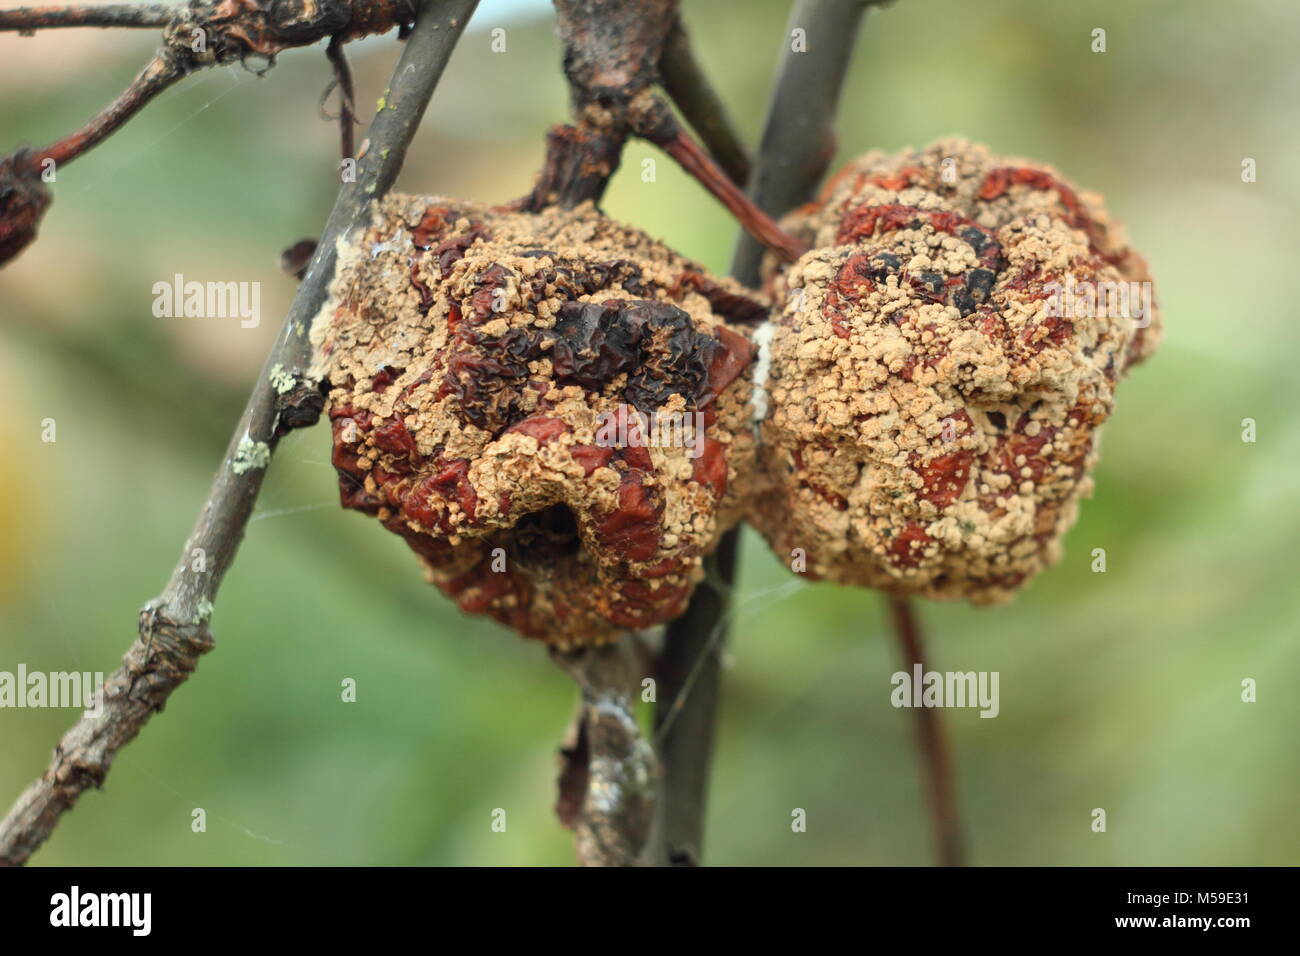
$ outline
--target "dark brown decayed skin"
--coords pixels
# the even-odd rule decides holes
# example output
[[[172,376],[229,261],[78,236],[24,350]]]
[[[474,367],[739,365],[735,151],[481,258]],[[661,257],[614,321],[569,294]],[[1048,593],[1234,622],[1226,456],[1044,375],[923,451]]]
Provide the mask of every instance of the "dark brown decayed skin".
[[[35,239],[41,219],[51,200],[50,194],[40,177],[39,171],[28,164],[26,151],[20,151],[14,155],[0,160],[0,266],[4,265]]]
[[[751,518],[785,562],[803,560],[812,576],[903,593],[989,603],[1006,600],[1034,574],[1061,555],[1060,539],[1076,518],[1078,500],[1090,492],[1098,428],[1111,412],[1115,385],[1131,365],[1152,353],[1159,336],[1159,316],[1137,314],[1150,274],[1094,195],[1079,192],[1048,166],[992,156],[983,146],[952,139],[894,156],[874,152],[849,164],[830,180],[817,201],[789,216],[782,226],[815,248],[782,273],[769,261],[768,274],[776,303],[774,325],[758,335],[770,338],[770,369],[755,401],[766,413],[761,456],[773,493],[757,496]],[[1086,302],[1066,293],[1069,278],[1081,289],[1138,291],[1126,310],[1109,298],[1089,316]]]
[[[534,214],[452,200],[397,196],[385,200],[370,231],[341,254],[339,279],[312,336],[326,381],[343,505],[374,515],[421,556],[431,580],[469,612],[487,614],[523,634],[566,648],[604,641],[624,630],[659,624],[682,612],[700,572],[701,559],[737,519],[754,464],[750,371],[754,350],[745,334],[728,326],[715,309],[751,316],[764,305],[732,281],[715,278],[639,232],[603,218],[589,205]],[[647,434],[644,426],[657,414],[676,429]],[[622,425],[615,440],[601,427]]]

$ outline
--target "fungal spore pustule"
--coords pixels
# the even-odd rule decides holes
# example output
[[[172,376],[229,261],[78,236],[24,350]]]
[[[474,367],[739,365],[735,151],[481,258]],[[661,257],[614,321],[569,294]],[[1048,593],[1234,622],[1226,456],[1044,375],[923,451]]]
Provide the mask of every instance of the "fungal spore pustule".
[[[312,331],[333,421],[334,455],[344,505],[374,515],[418,553],[432,581],[467,611],[488,614],[523,634],[565,648],[611,639],[623,630],[649,627],[680,615],[701,572],[701,559],[738,518],[756,453],[748,412],[751,347],[743,323],[765,314],[765,303],[728,280],[717,279],[637,230],[612,222],[588,203],[571,210],[548,208],[536,214],[449,199],[391,196],[379,204],[371,229],[342,252],[332,298]]]
[[[1047,165],[994,156],[984,147],[954,138],[892,156],[875,151],[850,163],[831,179],[816,201],[790,215],[782,225],[814,248],[785,270],[767,263],[775,307],[765,388],[761,456],[772,494],[756,496],[750,517],[783,559],[800,548],[812,576],[899,593],[991,603],[1005,600],[1061,553],[1061,537],[1075,520],[1079,499],[1090,492],[1099,428],[1112,411],[1115,385],[1131,366],[1153,352],[1160,330],[1149,273],[1097,196],[1078,191]]]

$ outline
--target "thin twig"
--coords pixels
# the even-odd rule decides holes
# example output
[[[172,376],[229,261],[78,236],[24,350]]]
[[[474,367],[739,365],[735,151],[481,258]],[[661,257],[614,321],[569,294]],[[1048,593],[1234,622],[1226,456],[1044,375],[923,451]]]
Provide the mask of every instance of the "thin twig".
[[[731,181],[721,167],[684,131],[679,131],[675,137],[664,145],[665,151],[722,203],[733,215],[748,234],[787,263],[794,261],[808,249],[805,244],[787,233],[743,192],[741,188]]]
[[[940,712],[933,708],[918,706],[916,710],[919,745],[926,771],[929,802],[936,844],[937,859],[942,866],[963,866],[962,840],[956,800],[951,754],[947,746]],[[918,664],[923,668],[925,655],[920,624],[907,597],[889,595],[888,600],[893,627],[908,673]]]
[[[134,26],[163,25],[163,45],[130,87],[82,128],[39,151],[22,146],[0,160],[0,267],[12,259],[34,240],[41,220],[51,199],[40,178],[51,161],[61,165],[79,157],[119,129],[157,95],[187,75],[204,68],[223,64],[261,62],[260,76],[271,68],[278,53],[290,48],[310,45],[329,36],[340,43],[399,27],[399,37],[415,14],[416,0],[240,0],[192,0],[187,4],[166,8],[168,15],[162,24],[156,23],[158,8],[148,6],[135,23],[128,14],[120,14],[129,22],[101,24]],[[128,8],[47,7],[0,12],[0,30],[94,23],[97,10],[124,10]]]
[[[343,184],[307,272],[231,440],[199,518],[167,586],[140,614],[140,636],[125,656],[123,666],[106,681],[100,715],[83,717],[60,741],[48,770],[21,795],[0,826],[0,864],[22,864],[48,838],[60,818],[87,788],[101,786],[119,749],[129,742],[195,668],[198,657],[213,646],[208,624],[220,583],[234,557],[258,495],[269,458],[281,434],[315,421],[322,406],[322,394],[308,373],[311,357],[308,326],[323,304],[335,269],[337,240],[368,223],[371,201],[386,194],[396,177],[422,115],[477,0],[441,0],[423,7],[393,74],[386,102],[367,131],[373,147],[359,164],[356,182]],[[294,385],[282,391],[285,373],[293,377]],[[280,388],[271,384],[273,369]]]
[[[46,28],[70,27],[131,28],[159,28],[170,22],[178,9],[174,6],[159,4],[113,4],[101,6],[58,5],[34,7],[23,7],[0,11],[0,31],[20,31],[25,33]]]
[[[669,625],[659,663],[657,724],[671,719],[660,746],[661,776],[660,812],[648,856],[651,862],[693,864],[700,862],[709,771],[720,688],[720,657],[724,646],[729,595],[734,579],[738,531],[725,535],[710,566],[710,578],[721,584],[697,589],[686,615]],[[823,171],[838,97],[865,4],[859,0],[800,0],[793,11],[790,26],[804,28],[817,55],[792,53],[783,42],[784,54],[749,189],[749,195],[763,212],[777,216],[810,196]],[[731,274],[746,285],[757,285],[762,246],[749,235],[741,234]]]
[[[258,59],[272,65],[277,54],[290,48],[308,45],[330,36],[332,46],[372,33],[386,31],[410,18],[414,0],[327,0],[323,3],[293,2],[277,5],[264,0],[251,0],[243,6],[233,7],[209,0],[197,4],[170,8],[170,15],[164,23],[163,47],[127,90],[83,128],[44,149],[31,153],[30,164],[37,168],[47,157],[64,165],[110,136],[154,97],[181,78],[206,67]],[[0,29],[5,22],[0,14]]]
[[[48,159],[61,166],[75,159],[103,141],[120,128],[156,96],[187,75],[188,69],[182,61],[165,48],[151,61],[125,91],[83,127],[45,148],[30,155],[29,163],[34,169]]]
[[[665,41],[659,64],[662,84],[666,92],[732,182],[744,185],[750,172],[750,159],[722,101],[704,73],[693,52],[689,36],[679,17],[674,24]]]
[[[333,69],[335,82],[339,90],[340,100],[340,111],[338,117],[340,128],[341,155],[343,160],[354,158],[354,125],[357,121],[355,109],[355,92],[352,72],[343,47],[344,39],[341,34],[336,34],[327,45],[326,55]]]

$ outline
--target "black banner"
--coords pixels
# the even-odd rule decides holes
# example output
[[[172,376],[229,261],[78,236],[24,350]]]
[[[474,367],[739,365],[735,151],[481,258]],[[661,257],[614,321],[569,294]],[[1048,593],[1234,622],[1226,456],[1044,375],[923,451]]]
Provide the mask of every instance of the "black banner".
[[[454,874],[408,869],[31,869],[0,872],[0,923],[9,943],[34,935],[132,943],[150,939],[210,943],[252,940],[337,941],[342,920],[360,937],[417,931],[434,920],[463,922],[469,917],[498,915],[489,924],[494,939],[503,925],[523,927],[536,914],[536,930],[557,917],[625,925],[630,934],[657,930],[632,894],[679,892],[668,905],[663,896],[643,898],[657,921],[670,904],[676,921],[701,919],[738,929],[751,919],[766,932],[783,922],[791,932],[824,934],[842,927],[857,936],[879,929],[895,938],[901,932],[927,942],[951,937],[982,941],[1106,936],[1147,941],[1207,938],[1227,943],[1261,928],[1278,932],[1287,924],[1282,909],[1296,878],[1286,869],[1099,869],[897,870],[805,872],[788,882],[777,873],[728,870],[716,884],[706,871],[661,883],[651,874],[552,873],[543,879],[522,870],[464,870]],[[702,878],[709,892],[679,893]]]

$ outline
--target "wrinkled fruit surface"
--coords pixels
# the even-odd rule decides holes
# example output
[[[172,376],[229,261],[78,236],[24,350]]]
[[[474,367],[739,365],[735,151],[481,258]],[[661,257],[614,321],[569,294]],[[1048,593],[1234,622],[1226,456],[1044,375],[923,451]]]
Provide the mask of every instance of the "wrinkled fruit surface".
[[[1060,556],[1060,539],[1076,518],[1078,499],[1089,492],[1099,427],[1111,412],[1116,381],[1155,348],[1160,323],[1150,304],[1150,276],[1096,196],[1077,191],[1049,167],[991,155],[984,147],[953,139],[894,156],[873,152],[849,164],[828,183],[818,201],[789,216],[783,225],[814,248],[770,281],[776,304],[756,405],[764,411],[762,459],[773,493],[756,497],[751,517],[784,562],[800,561],[814,577],[937,598],[969,598],[980,604],[1006,600],[1032,575]],[[1088,289],[1101,299],[1088,306]]]
[[[468,612],[485,613],[523,634],[562,647],[581,646],[680,615],[700,574],[701,559],[738,518],[755,455],[749,403],[753,351],[742,324],[766,315],[766,305],[727,280],[716,280],[660,244],[585,207],[531,214],[451,200],[393,196],[384,201],[372,229],[342,255],[330,304],[312,332],[327,386],[342,504],[375,516],[420,555],[431,580]]]

